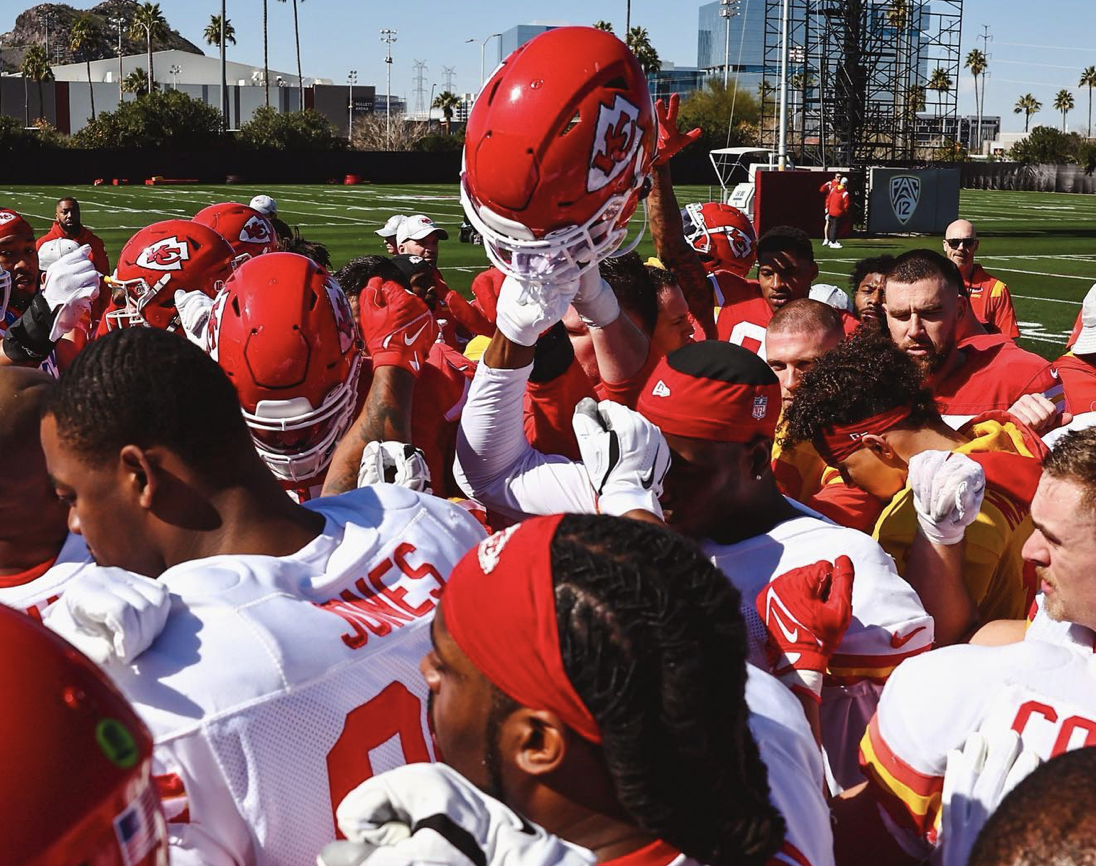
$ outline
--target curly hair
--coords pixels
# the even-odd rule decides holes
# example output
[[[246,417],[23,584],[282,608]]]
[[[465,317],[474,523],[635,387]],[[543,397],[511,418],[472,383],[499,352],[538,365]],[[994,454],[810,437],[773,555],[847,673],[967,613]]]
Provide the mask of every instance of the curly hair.
[[[385,280],[395,282],[410,291],[410,283],[401,270],[388,257],[381,255],[368,255],[355,258],[348,262],[333,275],[347,296],[358,296],[372,277],[379,276]]]
[[[661,527],[627,519],[572,514],[561,521],[550,547],[561,655],[566,674],[602,732],[604,758],[620,804],[637,825],[700,862],[720,866],[763,864],[782,844],[786,823],[770,802],[766,768],[748,726],[749,711],[746,701],[746,633],[737,589],[690,541]]]
[[[857,292],[860,284],[867,275],[875,273],[885,275],[893,264],[895,260],[893,256],[885,254],[880,256],[867,258],[860,260],[856,263],[850,276],[849,285],[853,295]]]
[[[817,360],[804,376],[785,415],[785,428],[782,444],[789,447],[801,442],[819,443],[824,431],[833,426],[853,423],[899,407],[911,408],[910,423],[920,425],[940,418],[932,396],[924,386],[921,374],[915,363],[883,334],[861,327],[850,337]]]
[[[1096,428],[1090,427],[1084,429],[1070,431],[1060,438],[1044,462],[1044,470],[1051,477],[1061,480],[1071,480],[1084,489],[1082,503],[1091,511],[1096,511]]]

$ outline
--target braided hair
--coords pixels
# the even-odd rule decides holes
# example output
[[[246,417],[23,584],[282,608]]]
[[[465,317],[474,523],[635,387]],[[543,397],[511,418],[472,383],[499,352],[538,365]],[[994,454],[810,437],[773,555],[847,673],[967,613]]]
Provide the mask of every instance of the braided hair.
[[[740,594],[691,542],[668,530],[635,520],[571,514],[562,520],[550,547],[562,662],[565,672],[602,732],[604,757],[620,804],[637,825],[700,862],[720,866],[764,863],[781,846],[785,830],[784,820],[770,802],[766,770],[747,724],[745,626],[739,611]]]

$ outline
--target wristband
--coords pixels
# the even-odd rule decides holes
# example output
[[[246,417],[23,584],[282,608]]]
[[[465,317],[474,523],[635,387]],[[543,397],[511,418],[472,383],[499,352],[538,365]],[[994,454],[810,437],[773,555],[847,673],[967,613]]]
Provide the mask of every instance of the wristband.
[[[559,321],[540,337],[535,345],[535,351],[532,370],[529,379],[531,383],[542,384],[552,381],[564,374],[574,360],[574,350],[563,323]]]

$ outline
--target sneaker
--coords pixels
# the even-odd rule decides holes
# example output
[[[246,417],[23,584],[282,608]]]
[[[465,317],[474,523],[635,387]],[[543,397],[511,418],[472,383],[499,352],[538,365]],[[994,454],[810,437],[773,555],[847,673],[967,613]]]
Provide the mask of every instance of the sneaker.
[[[837,242],[833,242],[828,245],[832,249],[842,249],[842,245]]]
[[[822,241],[822,245],[824,246],[828,246],[831,244],[830,243],[827,238]]]

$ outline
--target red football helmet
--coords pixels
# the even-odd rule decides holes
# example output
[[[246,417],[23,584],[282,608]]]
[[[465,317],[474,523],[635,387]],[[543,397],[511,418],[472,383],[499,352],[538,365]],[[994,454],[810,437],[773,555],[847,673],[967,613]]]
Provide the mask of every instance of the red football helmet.
[[[112,282],[125,289],[125,307],[107,312],[107,329],[140,325],[175,331],[180,327],[174,297],[176,290],[200,291],[213,298],[232,273],[235,254],[231,246],[212,228],[184,219],[172,219],[151,224],[134,234],[122,249]]]
[[[3,862],[26,866],[54,866],[74,864],[93,866],[166,866],[168,859],[167,829],[151,775],[153,739],[130,705],[95,664],[32,618],[0,604],[0,699],[9,709],[0,714],[0,736],[7,745],[4,773],[0,775],[0,809],[4,815]]]
[[[308,258],[278,251],[244,262],[215,299],[207,330],[207,350],[233,381],[258,452],[279,480],[298,482],[315,480],[327,468],[339,439],[353,420],[363,345],[346,296],[334,279]]]
[[[756,234],[753,226],[746,214],[733,206],[712,202],[703,204],[688,204],[685,209],[692,223],[691,228],[686,227],[686,240],[697,250],[706,269],[710,272],[726,270],[745,278],[756,261]]]
[[[231,202],[224,202],[206,207],[194,215],[193,221],[210,227],[224,238],[232,246],[236,253],[235,264],[238,266],[248,259],[276,249],[276,235],[273,227],[268,218],[258,211],[248,206]]]
[[[544,32],[512,53],[486,82],[467,122],[460,198],[469,219],[483,238],[488,257],[503,273],[526,278],[548,275],[561,280],[573,279],[618,249],[625,239],[627,223],[649,185],[649,173],[656,146],[656,121],[647,82],[639,63],[624,43],[611,34],[589,27],[563,27]]]

